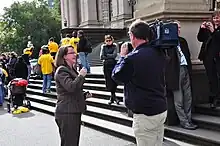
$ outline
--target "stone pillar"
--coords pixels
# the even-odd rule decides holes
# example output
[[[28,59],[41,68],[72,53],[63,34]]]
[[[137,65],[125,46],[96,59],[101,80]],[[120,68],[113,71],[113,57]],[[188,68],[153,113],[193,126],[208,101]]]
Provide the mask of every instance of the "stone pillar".
[[[125,20],[130,19],[132,16],[132,7],[129,5],[128,0],[112,0],[113,14],[112,20],[112,24],[111,27],[114,28],[124,28],[125,26]]]
[[[77,27],[78,25],[78,5],[77,0],[68,0],[69,2],[69,27]]]
[[[104,24],[109,23],[109,0],[102,0],[102,19]]]
[[[68,4],[68,0],[60,0],[61,4],[61,12],[62,24],[62,28],[68,27],[68,22],[69,24],[68,20],[69,22],[68,11],[68,6],[67,8]],[[64,22],[67,22],[67,26],[64,26]]]
[[[82,9],[81,13],[82,19],[80,26],[81,27],[87,27],[85,28],[94,27],[99,27],[99,24],[97,16],[97,11],[98,9],[96,4],[96,0],[81,0],[81,11]]]

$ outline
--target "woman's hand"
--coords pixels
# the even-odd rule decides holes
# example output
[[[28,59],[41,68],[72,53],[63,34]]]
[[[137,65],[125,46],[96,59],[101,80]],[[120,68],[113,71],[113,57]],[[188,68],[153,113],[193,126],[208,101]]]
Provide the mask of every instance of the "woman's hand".
[[[85,69],[84,67],[80,70],[79,75],[83,75],[81,76],[85,77],[87,73],[87,69]]]
[[[202,23],[201,28],[206,28],[206,24],[207,22],[206,21]]]
[[[206,28],[207,28],[212,32],[214,32],[214,27],[212,23],[211,22],[207,22],[206,24]]]

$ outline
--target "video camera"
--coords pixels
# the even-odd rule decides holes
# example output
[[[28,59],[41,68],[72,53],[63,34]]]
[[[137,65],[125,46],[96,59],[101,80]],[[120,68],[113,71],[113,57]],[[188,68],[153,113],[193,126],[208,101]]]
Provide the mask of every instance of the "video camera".
[[[172,48],[178,46],[178,27],[177,23],[170,21],[165,21],[155,20],[155,21],[149,24],[149,25],[152,30],[152,35],[153,35],[150,40],[151,45],[156,48],[163,49],[167,49]]]

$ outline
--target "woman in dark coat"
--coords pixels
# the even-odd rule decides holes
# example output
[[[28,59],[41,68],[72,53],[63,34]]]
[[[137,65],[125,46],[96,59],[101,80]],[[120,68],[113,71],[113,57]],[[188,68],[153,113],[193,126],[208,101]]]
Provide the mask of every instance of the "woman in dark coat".
[[[13,51],[10,55],[10,59],[8,65],[9,77],[9,81],[15,78],[16,77],[15,74],[15,65],[17,61],[17,54],[14,52]]]
[[[87,92],[83,92],[83,86],[87,72],[85,68],[81,69],[79,73],[76,70],[73,66],[76,64],[76,54],[72,46],[64,46],[59,49],[59,50],[56,56],[55,63],[55,64],[57,68],[55,75],[56,88],[57,96],[58,101],[57,102],[55,112],[55,120],[59,129],[59,132],[61,140],[61,146],[78,146],[79,144],[80,133],[81,125],[81,117],[82,113],[86,110],[86,104],[85,99],[92,96],[91,95],[91,94]]]
[[[18,57],[18,60],[16,64],[15,65],[15,74],[16,78],[20,78],[27,79],[28,75],[28,70],[27,66],[22,57]]]
[[[210,104],[211,108],[215,108],[216,106],[217,100],[216,100],[219,95],[220,90],[219,87],[220,64],[220,13],[219,11],[215,11],[212,16],[212,20],[209,22],[203,22],[200,28],[199,32],[197,36],[198,40],[203,43],[199,54],[199,58],[202,62],[203,61],[206,71],[206,73],[208,77],[210,89],[210,96],[209,94],[210,100]]]
[[[103,69],[105,78],[106,86],[107,90],[111,92],[111,95],[109,103],[110,104],[114,103],[114,100],[118,105],[119,103],[119,101],[115,94],[117,88],[117,84],[115,82],[111,77],[112,71],[113,70],[116,63],[115,57],[116,59],[117,55],[117,50],[118,48],[116,44],[112,42],[115,41],[111,35],[106,35],[105,38],[105,45],[104,43],[101,47],[100,55],[100,59],[103,60]]]

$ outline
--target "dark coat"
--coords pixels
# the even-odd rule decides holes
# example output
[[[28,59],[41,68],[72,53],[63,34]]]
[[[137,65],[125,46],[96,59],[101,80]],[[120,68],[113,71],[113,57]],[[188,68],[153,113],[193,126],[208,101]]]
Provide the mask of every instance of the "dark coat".
[[[83,37],[81,37],[78,44],[77,45],[77,52],[83,52],[88,53],[89,52],[88,47],[88,43],[89,43],[87,38]]]
[[[179,81],[180,67],[180,63],[177,52],[178,51],[177,48],[167,49],[168,56],[166,68],[165,77],[166,82],[166,86],[168,90],[178,90],[179,88]],[[192,68],[191,60],[190,57],[190,53],[187,41],[184,38],[180,37],[179,37],[180,46],[183,53],[186,59],[188,66],[189,75],[191,76]]]
[[[113,71],[113,78],[117,81],[124,83],[124,91],[125,103],[126,107],[132,111],[137,114],[144,114],[148,116],[156,115],[162,113],[167,110],[165,91],[164,68],[165,70],[165,57],[163,53],[158,49],[152,47],[145,42],[137,47],[130,53],[125,57],[121,57],[117,63]]]
[[[117,45],[115,44],[113,44],[109,46],[105,44],[104,43],[101,47],[100,55],[100,59],[103,60],[103,70],[105,78],[106,89],[111,92],[115,92],[117,87],[117,85],[115,81],[113,80],[111,76],[112,76],[112,70],[114,69],[116,62],[115,57],[116,59],[117,53]]]
[[[207,50],[207,42],[209,42],[211,38],[211,34],[210,30],[204,28],[200,28],[198,34],[197,33],[197,38],[199,42],[202,42],[202,44],[199,54],[198,59],[202,61],[204,60],[207,55],[208,51]]]
[[[27,66],[24,61],[20,62],[18,61],[15,65],[15,74],[16,78],[20,78],[27,79],[28,75],[28,70]]]
[[[55,77],[56,87],[57,95],[57,99],[58,99],[56,108],[55,113],[55,117],[56,115],[71,114],[78,113],[82,113],[86,110],[86,106],[85,99],[83,91],[83,86],[85,79],[83,76],[79,75],[75,69],[71,69],[67,67],[61,66],[56,70]]]

